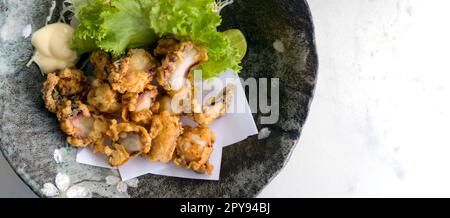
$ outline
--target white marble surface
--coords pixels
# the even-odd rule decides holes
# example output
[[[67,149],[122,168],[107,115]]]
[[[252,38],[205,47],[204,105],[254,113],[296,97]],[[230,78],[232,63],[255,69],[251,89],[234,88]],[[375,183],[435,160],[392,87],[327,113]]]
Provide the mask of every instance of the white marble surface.
[[[320,73],[314,102],[300,142],[285,169],[261,192],[260,197],[339,197],[450,196],[450,141],[447,127],[450,122],[450,69],[449,62],[450,41],[449,14],[450,0],[309,0],[315,22],[320,66]],[[35,196],[12,172],[4,161],[0,158],[0,197],[12,197]]]
[[[320,73],[314,102],[300,142],[285,170],[261,193],[260,197],[337,197],[450,196],[450,141],[447,127],[450,122],[450,69],[449,65],[450,33],[448,22],[450,18],[450,0],[309,0],[315,22],[320,66]]]

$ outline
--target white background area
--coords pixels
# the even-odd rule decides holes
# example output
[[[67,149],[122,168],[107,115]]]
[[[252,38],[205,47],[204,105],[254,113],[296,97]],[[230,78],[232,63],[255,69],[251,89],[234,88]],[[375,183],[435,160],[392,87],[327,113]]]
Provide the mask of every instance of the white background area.
[[[450,196],[450,68],[450,12],[450,1],[444,0],[309,0],[314,19],[320,67],[317,88],[308,119],[303,131],[301,139],[286,167],[261,193],[258,197],[377,197]],[[1,156],[0,161],[0,197],[30,197],[35,195],[17,178]]]

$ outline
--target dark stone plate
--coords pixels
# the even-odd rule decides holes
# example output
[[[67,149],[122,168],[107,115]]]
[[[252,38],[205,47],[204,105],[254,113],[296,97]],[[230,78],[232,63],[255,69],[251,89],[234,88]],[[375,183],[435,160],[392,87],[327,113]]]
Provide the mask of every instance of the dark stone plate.
[[[260,125],[261,113],[253,114],[259,129],[268,128],[271,133],[267,138],[260,140],[255,136],[224,149],[220,181],[201,181],[150,175],[139,177],[139,184],[117,184],[117,171],[78,164],[74,161],[76,151],[69,148],[65,142],[65,137],[59,129],[55,116],[46,111],[41,96],[40,89],[44,80],[37,67],[33,65],[29,68],[25,66],[33,51],[26,25],[31,24],[33,32],[43,26],[50,6],[50,1],[34,1],[20,4],[13,0],[0,1],[0,148],[6,158],[17,173],[39,196],[47,196],[41,190],[46,182],[55,184],[55,176],[59,173],[68,176],[71,180],[71,186],[80,186],[93,197],[254,197],[285,165],[300,136],[301,130],[307,116],[310,103],[312,99],[317,73],[317,56],[315,47],[313,23],[307,3],[302,0],[235,0],[234,4],[224,9],[222,13],[224,20],[222,29],[238,28],[243,31],[248,41],[249,49],[243,65],[242,78],[280,78],[280,119],[275,125]],[[128,190],[123,189],[128,186]]]

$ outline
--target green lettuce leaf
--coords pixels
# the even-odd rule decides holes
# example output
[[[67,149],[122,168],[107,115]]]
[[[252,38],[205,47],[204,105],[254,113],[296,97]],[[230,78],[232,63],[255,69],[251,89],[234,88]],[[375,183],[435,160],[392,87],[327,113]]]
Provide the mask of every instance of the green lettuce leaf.
[[[101,28],[105,30],[105,37],[101,40],[97,42],[98,46],[104,50],[112,53],[117,56],[123,54],[127,48],[131,48],[144,47],[154,42],[157,38],[155,32],[148,27],[150,26],[147,14],[142,6],[140,1],[132,0],[117,0],[115,1],[111,1],[111,9],[101,14],[104,20]]]
[[[72,5],[73,7],[75,16],[78,18],[78,15],[81,9],[90,4],[95,2],[97,0],[68,0]]]
[[[204,79],[213,77],[230,68],[237,72],[241,70],[240,64],[241,60],[238,50],[231,45],[230,39],[216,29],[221,23],[221,18],[215,9],[216,4],[215,0],[73,0],[80,2],[74,3],[76,16],[80,22],[80,26],[76,29],[73,39],[72,46],[80,54],[92,51],[99,48],[112,53],[117,56],[123,55],[128,48],[143,47],[156,42],[158,36],[173,34],[186,38],[206,47],[210,59],[201,65]]]
[[[72,48],[76,50],[78,54],[86,53],[98,49],[97,42],[103,39],[106,35],[106,30],[102,26],[104,20],[102,14],[111,9],[110,8],[106,1],[100,0],[93,1],[81,0],[74,0],[73,4],[75,8],[75,16],[79,21],[80,25],[77,27],[72,40]]]

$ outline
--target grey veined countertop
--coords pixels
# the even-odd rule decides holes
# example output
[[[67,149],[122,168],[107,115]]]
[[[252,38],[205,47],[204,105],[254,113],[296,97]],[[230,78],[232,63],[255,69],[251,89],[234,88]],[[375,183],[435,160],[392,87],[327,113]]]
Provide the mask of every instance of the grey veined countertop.
[[[428,1],[424,0],[309,0],[315,24],[320,67],[316,93],[302,137],[287,166],[261,193],[259,197],[335,197],[450,196],[450,157],[450,140],[448,136],[450,117],[450,68],[449,64],[450,32],[448,26],[450,2],[445,0]],[[31,197],[36,196],[20,181],[1,156],[0,161],[0,197]]]

